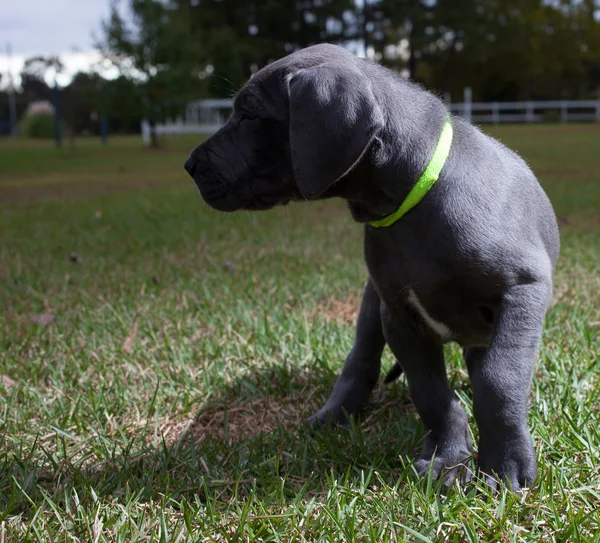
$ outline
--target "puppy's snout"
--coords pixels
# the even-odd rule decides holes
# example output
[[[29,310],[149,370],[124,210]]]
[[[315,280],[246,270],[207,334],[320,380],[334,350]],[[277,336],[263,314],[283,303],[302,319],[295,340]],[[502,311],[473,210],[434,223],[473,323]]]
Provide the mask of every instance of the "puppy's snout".
[[[184,165],[185,170],[187,171],[189,175],[193,177],[194,172],[198,163],[197,160],[190,156],[186,161]]]

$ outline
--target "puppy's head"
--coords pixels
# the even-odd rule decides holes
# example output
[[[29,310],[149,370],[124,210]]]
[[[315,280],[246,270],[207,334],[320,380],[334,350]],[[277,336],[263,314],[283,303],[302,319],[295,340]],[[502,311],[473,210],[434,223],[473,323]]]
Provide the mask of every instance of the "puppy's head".
[[[232,114],[226,124],[215,134],[193,150],[184,167],[196,183],[203,198],[210,206],[222,211],[267,209],[297,199],[314,199],[320,197],[338,180],[346,175],[360,160],[383,125],[383,115],[374,97],[370,81],[361,68],[363,62],[339,47],[322,45],[301,50],[270,65],[257,73],[235,96]]]

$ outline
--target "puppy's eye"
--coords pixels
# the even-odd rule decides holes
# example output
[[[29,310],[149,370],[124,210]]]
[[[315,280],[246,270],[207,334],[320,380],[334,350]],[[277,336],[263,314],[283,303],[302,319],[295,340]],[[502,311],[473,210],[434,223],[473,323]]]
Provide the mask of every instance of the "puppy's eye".
[[[243,112],[241,118],[243,119],[241,120],[245,120],[252,121],[258,119],[258,116]]]

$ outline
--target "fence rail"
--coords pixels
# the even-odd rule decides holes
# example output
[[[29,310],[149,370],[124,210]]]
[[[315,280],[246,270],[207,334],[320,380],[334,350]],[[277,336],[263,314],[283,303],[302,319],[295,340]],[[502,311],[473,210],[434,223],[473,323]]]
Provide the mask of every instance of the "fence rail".
[[[468,121],[480,124],[562,122],[593,122],[600,123],[600,100],[563,100],[512,102],[470,102],[470,91],[466,88],[464,103],[446,103],[451,112],[465,117]],[[215,132],[225,123],[231,112],[234,102],[230,99],[208,99],[191,102],[187,107],[185,117],[156,125],[156,132],[160,135],[193,134],[209,135]],[[147,121],[142,121],[142,136],[146,142],[150,142],[150,127]]]
[[[448,104],[450,110],[461,115],[471,121],[477,123],[521,123],[560,122],[564,123],[573,122],[600,122],[600,100],[582,100],[578,101],[558,100],[551,101],[501,102],[493,102],[487,103],[466,101],[462,103]]]

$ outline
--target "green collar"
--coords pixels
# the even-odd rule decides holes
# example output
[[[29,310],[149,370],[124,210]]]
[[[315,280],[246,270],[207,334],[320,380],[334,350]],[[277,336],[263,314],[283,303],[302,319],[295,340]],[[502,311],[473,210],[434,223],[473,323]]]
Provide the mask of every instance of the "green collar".
[[[437,180],[444,166],[450,151],[453,137],[453,131],[449,116],[442,129],[437,146],[431,159],[425,170],[398,209],[391,214],[381,219],[376,220],[369,223],[372,227],[387,227],[393,224],[419,203]]]

